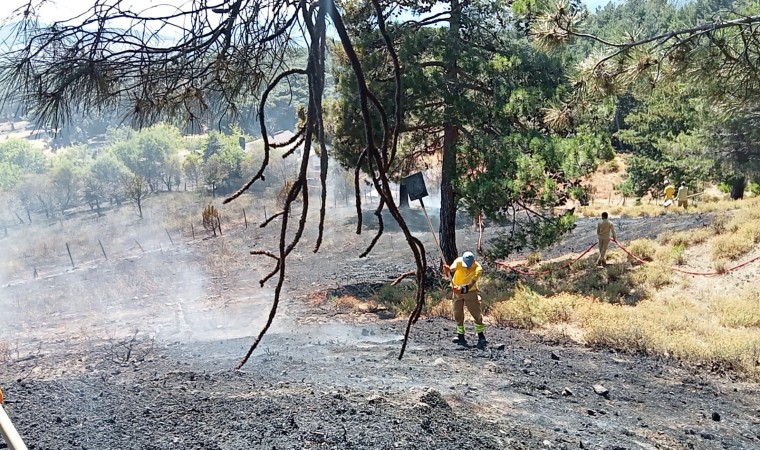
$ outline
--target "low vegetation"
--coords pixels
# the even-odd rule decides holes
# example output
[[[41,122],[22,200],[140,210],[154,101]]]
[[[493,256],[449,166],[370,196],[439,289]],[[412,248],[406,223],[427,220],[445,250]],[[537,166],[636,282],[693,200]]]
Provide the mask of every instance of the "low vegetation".
[[[655,240],[643,239],[630,242],[629,250],[648,262],[644,264],[624,258],[618,251],[611,252],[609,266],[604,270],[590,270],[590,258],[580,261],[567,271],[560,270],[544,277],[527,277],[515,291],[489,306],[490,323],[497,325],[523,328],[553,335],[557,333],[590,346],[605,347],[678,359],[695,366],[714,371],[733,371],[743,373],[753,378],[760,378],[760,289],[735,287],[732,282],[691,278],[672,271],[671,266],[687,266],[699,271],[710,271],[704,264],[711,264],[713,270],[723,274],[739,259],[757,250],[760,212],[760,201],[738,202],[745,207],[732,214],[715,216],[710,227],[674,233],[664,233]],[[683,289],[701,280],[705,286],[715,283],[726,283],[717,293],[707,289]],[[551,268],[552,264],[545,264],[541,268]],[[707,252],[708,259],[700,257]]]
[[[542,261],[538,254],[531,254],[527,262],[533,272],[549,271],[545,275],[520,277],[508,271],[489,271],[481,281],[482,306],[490,325],[518,328],[572,340],[588,345],[679,359],[688,364],[716,372],[729,371],[760,379],[760,290],[726,286],[717,293],[699,287],[700,280],[710,286],[714,279],[697,279],[670,270],[676,266],[689,270],[725,273],[735,260],[757,249],[756,234],[760,203],[746,201],[744,209],[725,215],[715,216],[710,226],[679,232],[664,232],[655,239],[637,239],[626,247],[647,263],[641,263],[615,248],[608,252],[608,266],[602,269],[595,266],[596,254],[590,254],[567,267],[567,259]],[[350,296],[333,299],[335,307],[343,311],[364,312],[381,308],[398,315],[407,315],[413,306],[411,290],[403,285],[387,286],[377,289],[365,299]],[[450,291],[445,284],[429,291],[424,313],[428,316],[452,319]],[[737,241],[742,246],[734,250]]]

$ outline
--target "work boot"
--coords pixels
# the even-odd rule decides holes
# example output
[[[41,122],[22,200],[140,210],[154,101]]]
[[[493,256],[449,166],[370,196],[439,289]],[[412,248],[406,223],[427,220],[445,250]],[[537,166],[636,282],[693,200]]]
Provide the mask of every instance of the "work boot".
[[[467,344],[466,339],[464,334],[457,334],[456,338],[454,338],[452,342],[456,344],[466,346]]]
[[[483,332],[479,333],[478,332],[478,337],[477,348],[482,350],[486,348],[487,341],[485,336]]]

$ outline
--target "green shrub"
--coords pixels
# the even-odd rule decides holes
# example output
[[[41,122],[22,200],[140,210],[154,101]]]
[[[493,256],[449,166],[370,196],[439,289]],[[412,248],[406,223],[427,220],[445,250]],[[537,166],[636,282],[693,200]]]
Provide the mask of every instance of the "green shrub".
[[[683,243],[679,243],[672,246],[670,254],[672,262],[677,265],[684,265],[686,262],[685,250],[685,246]]]

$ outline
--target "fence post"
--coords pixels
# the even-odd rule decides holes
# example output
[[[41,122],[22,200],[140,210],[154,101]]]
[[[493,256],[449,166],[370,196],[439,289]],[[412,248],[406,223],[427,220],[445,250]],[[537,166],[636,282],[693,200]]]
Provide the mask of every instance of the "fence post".
[[[244,218],[245,226],[246,230],[248,227],[248,225],[246,213],[244,208],[242,209]]]
[[[69,255],[72,267],[73,268],[75,268],[75,266],[70,249],[69,245],[70,244],[66,243],[66,246],[68,254]]]
[[[192,239],[194,242],[195,238],[195,234],[194,227],[191,221],[191,227]]]
[[[143,248],[137,240],[138,239],[134,239],[134,240],[142,252],[144,253],[144,249]]]
[[[102,243],[99,239],[98,242],[102,251],[103,254],[106,261],[108,260],[107,256]]]
[[[172,238],[168,230],[168,229],[165,228],[166,233],[169,238],[172,245],[173,247],[174,245],[174,243]]]

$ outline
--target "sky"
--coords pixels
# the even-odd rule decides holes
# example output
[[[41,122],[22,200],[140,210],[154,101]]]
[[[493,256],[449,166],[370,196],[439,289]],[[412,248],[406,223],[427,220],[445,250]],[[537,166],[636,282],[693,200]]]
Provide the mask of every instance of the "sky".
[[[610,2],[612,0],[584,0],[584,2],[589,10],[593,13],[595,11],[597,7],[606,5],[606,4]]]
[[[43,21],[47,22],[62,18],[60,13],[64,12],[66,16],[70,17],[86,11],[92,4],[92,0],[48,0],[47,4],[41,11]],[[142,10],[151,7],[156,8],[156,11],[161,8],[161,4],[165,8],[169,5],[181,5],[189,0],[124,0],[124,4],[132,4],[135,11]],[[26,0],[0,0],[0,23],[17,9],[28,2]],[[583,0],[591,12],[599,6],[607,4],[610,0]]]

